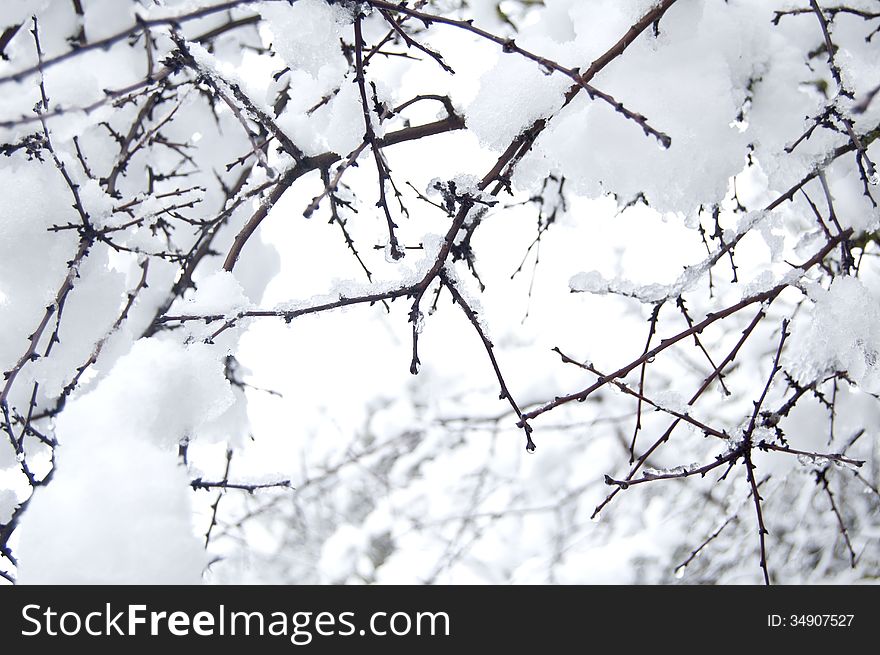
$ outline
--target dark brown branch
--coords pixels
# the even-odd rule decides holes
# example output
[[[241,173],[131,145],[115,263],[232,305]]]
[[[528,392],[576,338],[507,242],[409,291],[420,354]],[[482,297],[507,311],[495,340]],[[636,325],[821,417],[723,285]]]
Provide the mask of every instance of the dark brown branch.
[[[767,291],[753,295],[718,312],[708,314],[705,319],[671,337],[662,340],[660,344],[628,364],[586,388],[578,392],[558,397],[542,406],[525,414],[526,418],[531,419],[566,403],[585,400],[589,395],[612,380],[626,375],[646,361],[653,358],[671,346],[688,337],[701,332],[707,327],[718,321],[728,317],[755,303],[762,303],[774,300],[790,283],[784,282]],[[812,257],[799,267],[805,272],[822,261],[841,240],[848,238],[852,235],[852,228],[830,240]]]
[[[289,480],[284,480],[268,483],[235,483],[224,480],[218,481],[205,481],[200,478],[190,481],[190,486],[195,490],[204,490],[217,489],[226,490],[230,489],[235,490],[242,490],[252,494],[258,490],[274,488],[291,488],[291,484]]]
[[[590,97],[601,99],[626,118],[638,124],[646,134],[655,137],[665,149],[671,146],[671,137],[652,127],[644,116],[628,109],[619,101],[589,84],[589,80],[605,65],[626,49],[633,39],[651,24],[657,21],[676,0],[663,0],[630,29],[626,36],[605,55],[608,59],[602,63],[602,58],[596,60],[587,72],[582,74],[578,68],[570,68],[518,46],[514,39],[498,36],[476,26],[469,20],[458,20],[443,16],[422,12],[408,8],[404,5],[378,0],[368,0],[369,4],[377,8],[382,12],[398,12],[422,21],[426,27],[434,23],[447,25],[467,31],[501,46],[505,53],[515,53],[538,64],[543,70],[562,73],[573,80],[577,88],[585,90]],[[654,17],[646,23],[645,19],[649,16]],[[613,56],[608,54],[617,51]],[[631,33],[631,38],[626,40]]]
[[[642,407],[644,400],[644,391],[646,372],[648,362],[645,360],[640,367],[639,382],[637,397],[637,402],[636,421],[629,449],[630,455],[629,463],[632,464],[635,459],[635,447],[638,434],[641,429]],[[645,346],[643,350],[643,354],[649,350],[652,341],[655,334],[660,311],[664,303],[661,302],[654,305],[649,320],[649,331]],[[601,377],[600,373],[595,373]],[[557,348],[556,350],[562,354]]]
[[[747,428],[744,432],[742,444],[743,448],[743,456],[748,482],[751,488],[752,496],[755,506],[759,537],[760,558],[759,563],[762,570],[765,585],[770,585],[770,576],[767,561],[765,536],[769,533],[765,526],[760,496],[754,472],[755,468],[751,456],[753,444],[752,437],[757,424],[757,419],[764,401],[776,374],[781,369],[779,362],[786,338],[789,336],[788,329],[788,320],[782,323],[781,335],[769,376],[760,397],[754,404],[754,410]]]
[[[146,75],[143,79],[121,88],[104,90],[104,97],[85,105],[79,106],[57,107],[44,112],[43,118],[48,119],[74,112],[81,112],[88,114],[99,108],[112,103],[117,104],[126,104],[144,92],[153,84],[160,86],[167,83],[168,78],[177,71],[171,67],[164,67]],[[0,121],[0,128],[8,128],[27,124],[38,121],[40,117],[29,115],[17,119]],[[227,31],[235,26],[233,22],[196,37],[192,41],[200,43],[205,43],[218,34]]]
[[[329,167],[340,159],[338,155],[329,152],[321,155],[305,158],[281,176],[272,192],[242,229],[235,239],[224,263],[224,269],[228,271],[232,270],[245,244],[268,213],[271,208],[291,185],[298,179],[307,173]],[[378,140],[380,146],[384,147],[464,128],[463,118],[456,116],[450,116],[445,119],[431,123],[406,128],[390,133]]]
[[[531,437],[532,429],[519,406],[510,392],[505,381],[494,353],[494,346],[483,329],[477,314],[457,288],[457,284],[445,271],[441,271],[440,278],[444,286],[448,289],[454,300],[465,314],[480,338],[489,357],[501,390],[500,399],[507,400],[519,420],[518,425],[525,431],[527,451],[534,452],[536,447]]]
[[[692,425],[708,435],[727,440],[731,437],[725,432],[713,428],[687,414],[659,404],[644,395],[643,386],[641,390],[635,390],[619,380],[613,378],[609,383],[627,394],[639,400],[640,404],[644,403],[656,409]],[[561,356],[563,363],[575,365],[594,374],[601,380],[609,378],[588,362],[579,362],[565,354],[557,347],[552,350]],[[630,459],[631,464],[635,459]]]
[[[69,293],[78,274],[78,267],[87,254],[91,245],[88,240],[82,239],[77,251],[73,258],[68,264],[68,270],[67,275],[56,293],[54,302],[46,307],[42,317],[34,332],[28,337],[29,345],[23,354],[12,368],[4,373],[5,384],[0,392],[0,406],[6,407],[9,395],[17,376],[27,363],[34,360],[39,343],[52,317],[63,303]]]
[[[378,205],[383,211],[388,229],[390,253],[391,257],[396,260],[403,257],[404,253],[400,248],[395,231],[397,226],[391,215],[386,196],[386,181],[390,183],[391,179],[389,167],[381,151],[379,141],[375,133],[372,123],[372,113],[367,95],[363,59],[363,50],[364,46],[361,25],[364,16],[357,14],[354,24],[355,46],[355,79],[360,93],[362,110],[365,127],[365,141],[369,142],[373,155],[378,175],[379,197]]]
[[[837,453],[823,453],[804,451],[777,444],[771,443],[763,440],[754,445],[758,450],[765,451],[771,451],[789,454],[810,459],[817,462],[824,461],[829,461],[850,466],[859,467],[863,466],[865,462],[862,460],[856,460]]]
[[[681,466],[660,472],[652,472],[644,471],[641,477],[622,480],[617,480],[606,474],[605,483],[611,486],[615,485],[620,489],[625,490],[634,485],[661,480],[683,479],[697,475],[704,477],[710,472],[725,464],[735,462],[743,453],[740,447],[716,458],[713,462],[700,466]]]
[[[826,470],[816,472],[816,482],[821,485],[823,490],[828,497],[831,509],[837,521],[839,529],[843,538],[849,554],[851,568],[855,568],[857,557],[849,536],[843,517],[839,510],[833,494],[831,490],[827,479]]]
[[[713,541],[718,537],[725,528],[733,522],[738,520],[738,514],[734,513],[727,518],[723,523],[696,548],[690,554],[684,561],[675,568],[676,578],[681,572],[683,575],[683,570]],[[758,489],[770,479],[769,474],[757,484]],[[752,495],[751,490],[749,490],[749,498]]]

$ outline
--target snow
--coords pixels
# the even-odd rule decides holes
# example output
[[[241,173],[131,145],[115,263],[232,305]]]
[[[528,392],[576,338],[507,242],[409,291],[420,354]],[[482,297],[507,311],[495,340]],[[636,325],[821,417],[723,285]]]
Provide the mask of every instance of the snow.
[[[809,311],[796,318],[791,327],[791,341],[786,358],[800,382],[840,371],[846,372],[863,390],[872,393],[880,393],[880,299],[858,279],[847,277],[838,277],[827,290],[815,286],[809,291],[813,305]]]
[[[359,561],[365,546],[360,528],[350,525],[341,525],[332,536],[327,539],[322,550],[319,565],[325,576],[328,583],[338,583],[346,580],[353,575],[356,575]]]
[[[62,216],[69,205],[69,191],[54,167],[41,165],[37,162],[13,163],[4,157],[0,162],[0,196],[16,199],[15,203],[3,203],[0,207],[0,317],[4,321],[3,338],[0,343],[0,368],[7,371],[21,354],[26,339],[39,322],[46,306],[52,303],[56,292],[67,273],[65,262],[72,258],[76,250],[76,238],[73,232],[50,233],[46,230]],[[21,320],[10,320],[17,315]]]
[[[299,0],[293,4],[266,2],[259,6],[260,14],[266,19],[274,47],[291,68],[304,71],[316,78],[321,75],[325,67],[339,72],[347,67],[339,43],[345,27],[351,22],[351,16],[341,4],[330,4],[321,0]]]
[[[685,289],[684,285],[663,285],[659,284],[637,285],[629,281],[621,279],[613,280],[607,280],[597,271],[579,273],[572,277],[569,283],[570,289],[574,292],[582,292],[602,295],[611,293],[635,298],[647,303],[656,302],[680,295]]]
[[[186,475],[176,461],[174,448],[183,438],[195,438],[232,408],[234,398],[217,357],[206,345],[185,346],[171,340],[141,339],[123,356],[95,389],[74,400],[59,419],[55,432],[59,441],[57,483],[36,493],[22,522],[19,579],[24,584],[54,583],[198,583],[206,560],[203,549],[192,534]],[[125,531],[118,527],[137,515],[136,527]],[[61,548],[54,536],[60,531],[71,537]]]
[[[325,136],[324,142],[326,149],[337,154],[341,157],[345,157],[363,143],[365,130],[362,105],[359,88],[353,77],[349,76],[341,82],[339,93],[330,101],[327,113],[327,121],[322,131]],[[382,130],[377,130],[379,137]]]
[[[59,330],[59,342],[53,346],[52,356],[35,361],[26,373],[40,380],[41,397],[47,399],[55,397],[70,380],[71,372],[84,363],[91,355],[96,344],[109,333],[121,310],[126,291],[124,274],[109,269],[106,252],[95,252],[85,259],[78,268],[79,277],[63,309],[63,320]]]
[[[15,493],[6,489],[2,489],[0,492],[0,524],[7,524],[12,519],[13,513],[19,503]]]
[[[42,12],[51,0],[8,0],[4,5],[4,11],[0,20],[0,27],[5,27],[19,24],[31,17],[35,13]]]
[[[86,431],[71,437],[66,445],[59,448],[57,473],[52,485],[36,492],[22,521],[20,533],[18,579],[21,584],[198,584],[207,561],[204,551],[192,532],[186,476],[171,453],[123,432],[112,434]]]
[[[84,180],[78,181],[79,186],[78,191],[81,203],[91,222],[97,227],[102,227],[107,223],[108,219],[112,216],[115,204],[112,197],[108,195],[96,180],[83,176]],[[79,170],[79,167],[69,166],[73,170]]]
[[[0,470],[6,469],[10,467],[17,466],[16,454],[15,449],[9,441],[7,437],[0,442]]]
[[[547,117],[559,110],[563,103],[565,91],[573,84],[570,78],[558,73],[549,76],[541,70],[537,64],[519,57],[501,55],[496,66],[481,78],[480,90],[465,111],[467,127],[480,139],[481,144],[494,150],[503,150],[511,141],[538,119]],[[528,44],[533,51],[550,52],[548,56],[553,57],[560,48],[549,39],[537,39]]]
[[[76,436],[86,430],[110,436],[123,433],[163,448],[173,447],[183,438],[197,438],[201,430],[218,421],[235,401],[217,353],[209,346],[202,344],[183,345],[171,339],[147,338],[136,342],[128,353],[119,359],[97,387],[71,404],[60,420],[58,431],[63,435],[69,428]],[[114,409],[105,412],[106,406]]]
[[[671,390],[665,390],[652,394],[652,400],[662,409],[681,415],[688,415],[690,412],[690,408],[685,398],[680,393],[670,389]]]
[[[216,271],[198,282],[196,291],[185,301],[182,311],[187,314],[200,315],[233,315],[246,309],[250,303],[241,285],[230,271]]]
[[[114,0],[89,0],[85,5],[84,25],[87,41],[94,41],[99,40],[131,28],[135,23],[134,15],[135,5],[126,3],[120,3]]]
[[[441,270],[476,313],[514,400],[524,412],[595,383],[595,375],[560,361],[554,347],[603,371],[615,371],[643,354],[654,304],[663,301],[654,347],[696,322],[782,285],[791,287],[769,302],[731,313],[661,352],[646,368],[644,393],[653,403],[732,434],[727,447],[738,448],[772,366],[783,318],[792,330],[751,440],[776,440],[781,429],[792,448],[821,454],[802,465],[790,453],[754,451],[768,528],[773,579],[789,582],[863,582],[878,567],[870,549],[877,496],[843,466],[827,469],[861,560],[851,572],[835,518],[816,491],[813,470],[833,451],[870,461],[859,473],[876,487],[880,406],[877,402],[880,301],[875,239],[880,213],[870,202],[852,152],[831,161],[834,149],[851,145],[847,134],[822,126],[787,152],[828,105],[848,114],[880,81],[880,49],[864,38],[871,22],[840,15],[832,31],[853,101],[839,96],[830,77],[815,16],[789,16],[773,26],[775,2],[678,2],[590,81],[673,140],[668,150],[613,105],[584,93],[562,106],[573,81],[463,29],[406,19],[412,38],[441,52],[455,76],[404,42],[387,42],[365,69],[372,125],[378,136],[444,119],[445,105],[427,97],[380,121],[371,98],[390,108],[421,95],[446,95],[468,128],[383,148],[406,213],[385,184],[404,259],[393,259],[369,147],[343,174],[337,193],[342,218],[370,280],[324,203],[306,220],[302,211],[325,187],[317,170],[297,178],[251,237],[231,273],[221,269],[233,241],[263,202],[276,175],[300,165],[271,138],[254,168],[253,144],[233,111],[187,68],[168,78],[111,196],[105,178],[118,161],[120,140],[139,118],[144,96],[48,117],[51,140],[96,228],[111,228],[76,265],[63,309],[52,306],[83,233],[70,189],[47,151],[29,153],[16,144],[43,128],[35,119],[3,128],[0,173],[0,371],[9,372],[28,352],[28,337],[53,308],[31,360],[23,361],[8,398],[15,440],[34,397],[38,426],[57,441],[55,476],[35,493],[11,542],[22,582],[607,583],[723,583],[759,581],[751,490],[741,465],[674,483],[636,484],[591,520],[610,490],[603,475],[621,479],[630,471],[629,442],[640,456],[675,420],[645,403],[635,432],[636,399],[607,384],[581,403],[563,404],[531,421],[539,451],[531,457],[474,325],[435,279],[412,316],[413,298],[366,303],[291,320],[238,317],[250,309],[276,314],[411,288],[434,266],[460,203],[475,200]],[[289,99],[275,122],[307,156],[345,157],[361,146],[366,132],[359,88],[350,63],[355,2],[301,1],[250,3],[181,25],[187,39],[257,11],[266,19],[189,48],[211,81],[232,97],[234,84],[267,116],[283,91]],[[475,0],[468,3],[427,3],[423,10],[466,19],[566,67],[587,69],[657,0],[549,0],[533,4]],[[142,37],[78,55],[45,71],[52,110],[91,103],[144,77],[147,56]],[[6,433],[0,443],[0,524],[30,492],[22,462],[40,477],[53,467],[52,449],[29,435],[18,457]],[[149,17],[177,16],[205,5],[197,0],[129,3],[84,0],[86,38],[98,39],[134,25],[133,11]],[[716,456],[720,443],[681,421],[640,474],[685,473]],[[38,14],[47,58],[67,52],[78,29],[72,2],[9,2],[0,23]],[[496,197],[478,188],[502,151],[539,118],[548,122]],[[39,75],[0,85],[0,122],[32,119]],[[824,246],[827,233],[851,227],[858,274],[842,265],[839,246],[809,272],[796,267]],[[291,490],[192,492],[191,479],[220,479],[229,460],[231,481],[291,481]],[[0,77],[36,65],[32,39],[25,28],[5,47]],[[156,67],[174,62],[170,26],[151,27]],[[365,43],[374,45],[390,31],[379,11],[363,19]],[[880,99],[852,116],[858,133],[867,133],[880,121]],[[685,402],[727,355],[723,387],[715,380],[691,407]],[[732,521],[685,570],[676,567],[719,526],[719,515]],[[812,172],[818,175],[773,212],[760,211]],[[207,247],[185,290],[182,263],[201,246]],[[155,323],[161,315],[222,316],[226,320]],[[206,550],[203,538],[221,492],[217,527]],[[414,332],[418,337],[420,374],[409,374]],[[813,386],[783,415],[796,384]],[[60,403],[59,395],[85,363],[79,383]],[[246,117],[250,131],[262,127],[256,111]],[[639,366],[625,380],[635,389]]]

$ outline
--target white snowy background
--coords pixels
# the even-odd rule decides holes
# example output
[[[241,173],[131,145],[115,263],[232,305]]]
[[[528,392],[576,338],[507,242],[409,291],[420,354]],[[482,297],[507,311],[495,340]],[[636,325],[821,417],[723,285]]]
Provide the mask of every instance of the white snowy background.
[[[148,333],[157,315],[233,317],[249,309],[294,310],[419,281],[430,268],[450,222],[433,184],[453,179],[465,189],[486,173],[511,141],[541,117],[549,124],[514,171],[511,194],[502,191],[473,234],[474,263],[484,290],[462,260],[453,265],[458,287],[479,315],[512,395],[524,412],[594,383],[596,375],[562,362],[553,347],[608,374],[638,358],[645,348],[653,303],[664,299],[653,345],[688,328],[675,300],[683,296],[694,322],[785,281],[788,285],[723,374],[690,409],[686,402],[713,368],[691,337],[664,351],[646,367],[644,395],[665,409],[689,415],[730,435],[725,442],[683,423],[646,463],[649,474],[708,463],[737,444],[770,375],[784,319],[792,319],[778,374],[766,394],[765,409],[782,407],[798,385],[816,385],[779,421],[791,448],[810,453],[841,453],[866,463],[859,467],[785,453],[752,451],[767,530],[766,558],[775,583],[876,582],[880,573],[880,403],[880,282],[877,275],[877,176],[864,185],[854,155],[828,159],[851,139],[843,130],[821,128],[786,152],[827,106],[839,107],[876,161],[880,100],[852,111],[880,82],[878,20],[836,13],[832,30],[849,98],[839,95],[825,54],[809,56],[825,43],[815,14],[773,15],[810,2],[680,0],[591,82],[672,138],[669,149],[609,105],[582,93],[563,107],[572,80],[454,26],[406,24],[457,73],[450,75],[423,53],[372,58],[366,70],[379,100],[393,107],[420,94],[448,95],[467,128],[382,149],[410,216],[403,216],[387,185],[405,258],[391,258],[370,149],[341,178],[358,211],[342,210],[371,282],[331,219],[326,199],[308,219],[302,213],[325,186],[315,170],[286,190],[245,245],[232,273],[222,269],[234,237],[258,207],[259,195],[236,205],[194,273],[195,288],[165,305],[181,264],[152,254],[169,250],[168,234],[149,226],[168,204],[160,190],[195,187],[183,216],[209,220],[224,210],[224,191],[243,170],[225,165],[254,149],[234,112],[181,71],[169,79],[183,83],[148,119],[176,149],[148,139],[107,189],[120,148],[113,134],[125,134],[145,100],[60,113],[45,120],[55,153],[75,182],[90,221],[123,248],[96,241],[78,263],[50,354],[18,365],[47,306],[51,306],[81,243],[76,229],[49,229],[80,221],[61,171],[45,149],[41,161],[19,149],[0,158],[0,367],[16,371],[7,404],[21,419],[55,405],[81,364],[99,351],[58,414],[33,423],[57,442],[53,452],[31,434],[16,448],[23,422],[12,417],[0,451],[0,526],[22,505],[1,568],[21,583],[239,583],[757,583],[762,580],[755,510],[743,462],[706,475],[630,486],[597,514],[595,510],[627,472],[638,402],[611,385],[531,420],[537,451],[529,454],[476,329],[446,291],[421,303],[418,375],[412,375],[411,300],[355,306],[287,320],[275,317],[243,319],[211,340],[221,322],[194,321]],[[307,157],[331,151],[344,159],[364,141],[364,110],[351,63],[354,3],[299,0],[247,4],[182,24],[194,62],[216,86],[236,84],[257,108],[269,115],[282,88],[290,97],[274,122]],[[46,61],[70,50],[69,37],[81,27],[85,44],[116,34],[143,19],[186,14],[210,2],[82,0],[83,14],[62,0],[7,0],[0,9],[0,29],[21,24],[0,64],[2,143],[15,144],[43,128],[32,118],[41,76],[7,77],[36,64],[31,17],[36,14]],[[657,3],[652,0],[546,0],[542,3],[419,2],[425,12],[476,19],[474,24],[567,67],[587,67]],[[47,67],[43,76],[51,107],[84,108],[145,75],[144,43],[131,38]],[[797,271],[827,240],[806,195],[761,211],[818,166],[824,173],[803,188],[828,223],[825,189],[835,202],[835,233],[852,227],[859,275],[843,273],[837,247],[826,266]],[[717,364],[733,349],[761,306],[756,304],[708,327],[699,338]],[[422,100],[387,122],[371,116],[378,136],[447,117],[442,103]],[[272,182],[295,164],[272,145],[252,170],[244,191]],[[642,406],[637,457],[666,430],[674,416]],[[228,481],[247,486],[289,481],[290,488],[193,490],[189,482],[223,480],[228,461]],[[199,45],[194,37],[235,19],[259,14],[262,19]],[[378,43],[389,27],[375,10],[363,22],[365,43]],[[167,25],[155,26],[155,67],[175,48]],[[735,250],[736,280],[726,255],[708,272],[706,257],[742,234]],[[173,230],[174,243],[188,252],[199,227],[180,221]],[[182,165],[189,176],[144,187],[149,174]],[[877,14],[878,2],[850,0],[846,5]],[[56,322],[55,312],[36,349],[43,354]],[[122,324],[114,324],[135,287],[137,296]],[[21,463],[37,478],[52,477],[33,491]],[[133,200],[139,225],[118,208]],[[622,379],[637,389],[639,368]],[[775,439],[767,425],[754,438]],[[384,49],[407,52],[402,40]]]

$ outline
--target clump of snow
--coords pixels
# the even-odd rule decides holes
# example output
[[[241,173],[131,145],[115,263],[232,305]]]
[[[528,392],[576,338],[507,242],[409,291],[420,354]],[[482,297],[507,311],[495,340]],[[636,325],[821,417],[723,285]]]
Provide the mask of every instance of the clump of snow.
[[[805,274],[804,270],[800,268],[793,268],[778,278],[770,271],[764,271],[758,275],[755,279],[743,287],[742,294],[743,299],[750,298],[769,291],[780,286],[787,286],[796,284]]]
[[[660,408],[678,414],[685,415],[689,414],[690,408],[685,398],[678,392],[671,390],[663,390],[652,395],[652,399]]]
[[[624,279],[617,279],[609,280],[596,271],[576,273],[569,281],[569,287],[572,292],[581,292],[602,295],[611,293],[635,298],[647,303],[657,302],[664,299],[678,295],[681,291],[677,289],[677,285],[663,285],[659,284],[639,285]]]
[[[859,279],[838,276],[827,291],[816,286],[809,291],[814,304],[810,311],[798,315],[792,324],[790,343],[786,353],[787,366],[799,382],[807,382],[837,371],[845,371],[863,390],[873,393],[880,392],[880,301]]]
[[[196,292],[187,299],[183,309],[184,313],[199,315],[232,314],[247,307],[250,303],[241,286],[231,272],[221,270],[213,273],[198,282]]]
[[[187,481],[173,454],[128,436],[86,432],[78,435],[67,434],[66,444],[58,448],[58,467],[52,484],[36,491],[22,520],[20,531],[18,582],[25,584],[197,584],[207,562],[204,550],[192,532]],[[115,410],[111,407],[101,407],[107,413]]]
[[[326,126],[323,131],[325,146],[332,152],[344,157],[361,145],[366,131],[364,123],[362,104],[359,88],[352,76],[343,81],[339,91],[330,103]],[[374,128],[378,135],[382,133],[376,124]]]
[[[63,320],[59,334],[61,340],[55,344],[50,357],[43,357],[30,365],[30,371],[40,382],[39,396],[47,400],[56,397],[70,380],[74,370],[90,357],[96,344],[108,334],[121,310],[121,303],[125,301],[126,284],[125,277],[121,272],[109,269],[107,253],[96,248],[89,255],[77,268],[78,278],[64,305]]]
[[[81,202],[91,221],[96,226],[101,227],[105,226],[106,220],[110,218],[113,212],[114,204],[114,200],[100,185],[96,179],[87,177],[79,182],[79,187],[78,191]]]
[[[4,27],[16,25],[28,20],[32,16],[42,11],[49,4],[49,0],[6,0],[4,3],[3,12],[0,16],[0,27]]]
[[[573,83],[570,77],[557,73],[548,76],[536,63],[518,56],[508,55],[500,58],[496,66],[482,77],[479,91],[465,112],[467,126],[479,139],[484,146],[497,150],[504,149],[511,141],[538,119],[550,116],[562,107],[565,91]],[[547,39],[535,39],[535,45],[530,46],[534,52],[555,53],[560,51],[559,44]]]
[[[241,76],[238,70],[219,60],[201,44],[194,42],[187,42],[187,48],[200,69],[210,76],[212,83],[226,96],[239,105],[242,112],[258,123],[262,120],[260,112],[266,115],[273,115],[272,108],[265,103],[254,98],[250,91],[249,80]],[[237,97],[244,94],[247,104]]]
[[[61,436],[72,431],[74,439],[84,432],[97,432],[110,435],[123,433],[161,446],[172,446],[185,437],[196,437],[202,429],[209,428],[231,407],[235,400],[230,385],[225,376],[223,364],[210,346],[202,344],[184,345],[171,340],[150,338],[137,341],[129,353],[118,360],[105,379],[93,390],[70,405],[59,419],[57,431]]]
[[[0,489],[0,525],[8,524],[12,517],[14,510],[18,506],[18,502],[16,494],[10,490],[6,489]]]
[[[305,154],[314,155],[329,151],[345,158],[362,143],[366,132],[359,87],[353,75],[341,76],[337,79],[323,79],[317,84],[296,71],[291,76],[291,84],[302,90],[278,119],[279,126],[292,137]],[[367,89],[374,133],[381,137],[384,132],[384,126],[373,111],[372,88]],[[377,83],[376,91],[379,102],[387,102],[390,98],[389,91]]]
[[[757,222],[757,228],[770,251],[771,262],[779,261],[784,251],[785,239],[784,235],[781,231],[782,221],[781,217],[777,215],[771,215],[768,219]]]
[[[92,391],[71,401],[57,420],[55,433],[59,442],[57,472],[52,484],[36,493],[21,524],[19,580],[26,583],[198,583],[206,561],[202,547],[192,533],[185,472],[178,464],[174,446],[184,438],[196,437],[204,432],[226,434],[214,424],[223,420],[231,431],[231,412],[235,399],[217,352],[205,344],[185,345],[169,339],[148,338],[137,341]],[[57,534],[67,535],[62,545],[57,541]]]
[[[858,168],[846,162],[836,162],[832,165],[827,167],[825,176],[834,205],[836,215],[843,230],[850,226],[857,233],[875,231],[880,227],[880,208],[864,202],[863,182]],[[869,183],[876,184],[877,178],[876,172],[873,179],[868,178]],[[876,150],[869,151],[872,158],[877,160]]]
[[[134,9],[138,6],[132,3],[121,3],[116,0],[91,0],[84,13],[84,27],[88,43],[105,38],[135,26]]]
[[[605,294],[609,292],[611,284],[608,280],[597,271],[591,271],[589,272],[581,272],[574,275],[569,282],[570,289],[574,292],[580,292],[596,294]]]
[[[749,80],[760,75],[772,29],[767,11],[747,3],[680,3],[666,14],[658,37],[647,30],[627,50],[626,57],[611,63],[590,82],[632,111],[644,115],[651,126],[671,137],[671,147],[664,149],[655,137],[645,133],[641,126],[598,97],[590,99],[584,91],[554,117],[514,175],[515,184],[532,188],[548,173],[563,173],[577,191],[594,197],[610,191],[626,198],[643,192],[652,206],[660,211],[689,211],[700,205],[720,202],[727,192],[730,177],[743,169],[747,144],[757,136],[741,130],[734,124],[746,98],[743,90]],[[609,20],[625,26],[632,24],[631,18],[642,14],[652,3],[638,1],[600,0],[588,3],[565,0],[553,3],[553,19],[559,24],[562,13],[567,13],[571,28],[557,31],[577,58],[570,63],[584,68],[608,47]],[[503,103],[509,96],[511,108],[517,109],[517,94],[530,88],[524,69],[522,86],[513,91],[496,89],[495,117],[484,114],[486,134],[479,134],[483,143],[503,142],[509,135]],[[546,102],[541,111],[557,112],[548,99],[534,100],[530,117],[540,114],[538,103]],[[524,121],[512,120],[513,130],[521,130]],[[780,49],[798,50],[794,44],[781,43]],[[561,82],[569,79],[554,73]],[[501,125],[492,126],[492,117]]]
[[[260,5],[259,10],[271,32],[273,46],[291,68],[305,71],[317,78],[324,67],[343,69],[347,67],[340,45],[340,39],[351,20],[349,12],[339,3],[331,4],[321,0],[300,0],[292,4],[273,2],[267,2]]]
[[[70,216],[70,194],[57,170],[52,165],[44,165],[37,161],[21,162],[3,157],[0,161],[0,197],[15,200],[0,203],[0,313],[4,318],[3,337],[0,341],[0,369],[7,371],[21,354],[26,343],[25,339],[39,322],[39,318],[53,299],[67,272],[66,262],[76,253],[76,235],[71,231],[53,233],[48,231],[54,222],[65,222],[62,217]]]
[[[742,297],[745,298],[764,292],[774,287],[778,284],[776,277],[771,270],[765,270],[758,274],[757,277],[748,283],[743,288]]]

